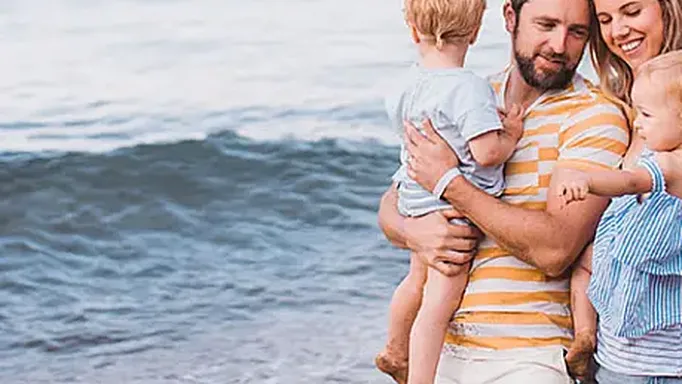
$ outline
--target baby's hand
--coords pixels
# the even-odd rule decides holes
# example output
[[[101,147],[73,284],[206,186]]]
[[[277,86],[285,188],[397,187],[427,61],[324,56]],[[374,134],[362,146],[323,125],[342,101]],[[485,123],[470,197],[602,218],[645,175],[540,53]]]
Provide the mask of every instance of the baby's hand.
[[[507,110],[498,109],[499,114],[504,128],[506,133],[511,136],[514,140],[518,141],[521,137],[523,133],[523,117],[524,113],[523,108],[516,104],[514,104]]]
[[[559,186],[557,193],[562,200],[562,207],[573,201],[586,199],[589,192],[589,175],[583,172],[573,172],[571,175],[571,180],[562,182]]]

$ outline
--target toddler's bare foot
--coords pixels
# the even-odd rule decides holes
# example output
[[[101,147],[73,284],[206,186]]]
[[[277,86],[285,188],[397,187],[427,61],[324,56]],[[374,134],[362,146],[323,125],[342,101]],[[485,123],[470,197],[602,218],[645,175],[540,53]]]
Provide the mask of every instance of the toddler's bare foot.
[[[592,383],[593,367],[591,366],[592,358],[596,344],[596,335],[592,332],[585,332],[583,333],[576,333],[574,340],[567,354],[565,359],[570,371],[571,375],[585,383]]]
[[[375,364],[378,369],[390,376],[399,384],[406,384],[408,375],[408,363],[406,359],[399,359],[392,355],[388,350],[384,350],[375,357]]]

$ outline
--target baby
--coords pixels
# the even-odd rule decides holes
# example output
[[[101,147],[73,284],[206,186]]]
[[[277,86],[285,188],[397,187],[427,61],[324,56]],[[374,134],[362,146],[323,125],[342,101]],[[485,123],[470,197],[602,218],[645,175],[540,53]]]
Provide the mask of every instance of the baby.
[[[419,62],[410,72],[398,91],[386,100],[386,106],[393,128],[400,134],[404,133],[403,122],[409,121],[418,125],[428,118],[442,137],[449,143],[460,159],[460,168],[445,175],[434,191],[425,190],[407,175],[408,156],[404,146],[401,152],[401,167],[393,177],[398,186],[398,209],[401,214],[411,217],[420,216],[434,211],[452,209],[450,205],[440,198],[449,181],[460,173],[481,189],[494,196],[500,196],[504,188],[503,164],[511,157],[523,132],[522,111],[516,105],[506,112],[498,111],[495,95],[488,82],[463,67],[468,48],[476,40],[486,5],[484,0],[405,0],[405,13],[412,39],[419,51]],[[391,305],[388,342],[385,348],[376,358],[377,367],[394,378],[398,383],[429,384],[433,383],[449,320],[459,306],[468,279],[469,265],[462,266],[460,273],[452,278],[428,267],[418,254],[412,253],[409,272],[396,290]],[[460,220],[459,224],[470,225]]]
[[[558,192],[565,204],[586,198],[589,193],[602,196],[615,197],[599,223],[593,249],[588,249],[579,261],[581,268],[576,269],[571,282],[573,295],[578,291],[587,302],[586,292],[589,284],[589,298],[599,313],[601,325],[619,337],[638,338],[654,330],[682,323],[682,309],[677,298],[682,287],[682,191],[682,51],[675,51],[657,57],[642,65],[637,73],[631,96],[637,116],[634,125],[645,146],[637,165],[627,169],[611,171],[576,172],[571,180],[561,184]],[[580,328],[595,328],[596,314],[590,318],[575,319],[577,340]],[[618,285],[618,289],[601,285],[606,280]]]

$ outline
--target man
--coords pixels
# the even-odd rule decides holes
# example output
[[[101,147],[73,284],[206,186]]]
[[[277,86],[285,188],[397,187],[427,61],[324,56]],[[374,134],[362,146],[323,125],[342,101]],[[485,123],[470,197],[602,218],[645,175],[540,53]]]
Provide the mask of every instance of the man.
[[[456,177],[447,184],[443,197],[487,235],[475,256],[465,296],[451,326],[438,371],[437,384],[464,383],[572,383],[562,355],[571,344],[572,337],[567,270],[592,238],[600,216],[608,204],[608,199],[594,196],[563,208],[554,186],[569,176],[572,169],[614,168],[619,165],[629,142],[628,124],[620,108],[576,73],[591,29],[591,16],[588,0],[508,0],[504,6],[505,27],[512,37],[513,59],[510,67],[490,79],[501,107],[519,104],[525,109],[524,134],[506,168],[507,190],[499,200],[477,189],[462,177]],[[460,265],[470,261],[476,245],[477,232],[473,228],[448,224],[454,212],[436,212],[420,218],[404,218],[396,210],[396,190],[393,186],[382,198],[379,214],[382,230],[394,244],[414,250],[433,268],[449,275],[459,273]],[[410,164],[413,178],[432,191],[440,177],[458,163],[448,146],[432,131],[420,144],[407,143],[416,164]],[[407,130],[414,139],[414,131]]]

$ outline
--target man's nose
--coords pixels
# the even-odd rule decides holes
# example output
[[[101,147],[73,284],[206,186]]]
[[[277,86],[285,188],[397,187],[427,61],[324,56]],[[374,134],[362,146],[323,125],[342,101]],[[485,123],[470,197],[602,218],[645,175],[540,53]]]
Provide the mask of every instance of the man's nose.
[[[549,40],[549,46],[555,54],[564,54],[566,50],[566,40],[568,35],[567,31],[561,28],[557,28],[552,35]]]

